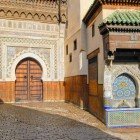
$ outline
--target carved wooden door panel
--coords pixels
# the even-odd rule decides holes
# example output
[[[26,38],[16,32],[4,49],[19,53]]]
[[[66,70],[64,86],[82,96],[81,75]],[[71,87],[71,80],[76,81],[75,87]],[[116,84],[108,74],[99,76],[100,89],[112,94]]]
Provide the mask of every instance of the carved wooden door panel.
[[[97,89],[98,84],[97,86],[98,82],[98,65],[97,61],[98,61],[97,57],[95,57],[89,60],[89,69],[88,67],[89,71],[89,95],[92,95],[97,96],[98,95],[97,92],[98,92]]]
[[[16,83],[15,91],[16,89],[15,94],[15,100],[17,101],[24,100],[28,100],[28,61],[21,61],[18,65],[16,69],[16,82],[15,85]]]
[[[29,96],[30,100],[40,100],[38,101],[42,100],[42,91],[43,93],[42,89],[43,91],[41,78],[42,76],[42,71],[40,65],[35,62],[37,61],[31,60],[29,62],[29,74],[28,76],[29,80],[28,78],[29,82],[29,86],[28,84],[29,88],[28,86],[29,92],[30,93]]]
[[[42,100],[43,86],[41,79],[42,74],[42,70],[39,64],[33,59],[28,58],[21,61],[18,65],[16,69],[16,75],[15,92],[15,100],[18,101],[40,101]]]

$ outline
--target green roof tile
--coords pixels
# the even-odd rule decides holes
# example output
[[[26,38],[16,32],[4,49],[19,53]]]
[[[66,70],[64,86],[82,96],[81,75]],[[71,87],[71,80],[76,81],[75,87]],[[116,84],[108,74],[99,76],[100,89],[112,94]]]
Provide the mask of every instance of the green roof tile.
[[[109,24],[114,25],[127,25],[140,26],[140,11],[120,11],[118,10],[116,11],[105,19],[102,24],[101,23],[99,27],[103,26],[104,24],[111,25]]]

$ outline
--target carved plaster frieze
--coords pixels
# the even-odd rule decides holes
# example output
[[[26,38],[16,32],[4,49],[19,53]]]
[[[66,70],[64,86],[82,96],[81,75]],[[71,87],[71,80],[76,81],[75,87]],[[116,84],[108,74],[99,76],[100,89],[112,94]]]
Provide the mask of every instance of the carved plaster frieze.
[[[113,100],[112,107],[114,108],[118,108],[127,107],[132,108],[136,107],[136,104],[134,100]]]
[[[59,21],[59,15],[61,13],[60,17],[61,15],[62,22],[66,22],[66,14],[67,4],[61,3],[60,13],[59,12],[59,7],[57,3],[53,1],[47,2],[49,1],[32,1],[34,2],[28,1],[16,1],[6,0],[1,0],[0,3],[0,16],[1,18],[16,19],[32,20],[41,22],[50,23],[58,23]]]
[[[2,44],[9,45],[9,46],[15,44],[13,45],[19,46],[20,43],[22,47],[24,43],[25,44],[28,44],[23,46],[26,46],[24,47],[28,46],[33,47],[31,46],[36,47],[37,46],[38,47],[40,45],[47,48],[51,45],[52,45],[56,44],[56,40],[52,40],[42,39],[26,38],[22,38],[8,37],[0,37],[0,41]]]
[[[11,67],[13,63],[16,59],[18,57],[23,54],[28,53],[32,53],[37,55],[45,62],[47,69],[47,77],[50,78],[50,49],[39,48],[35,48],[21,47],[8,47],[7,50],[7,78],[10,78],[11,74]]]
[[[4,73],[6,72],[6,78],[8,78],[9,79],[11,75],[11,67],[15,60],[22,55],[28,53],[32,53],[38,56],[45,62],[47,69],[47,78],[51,80],[54,80],[59,78],[57,77],[61,77],[61,79],[63,79],[63,75],[58,75],[58,65],[60,65],[58,61],[61,59],[63,59],[59,53],[62,52],[59,50],[58,52],[58,47],[57,41],[53,40],[46,40],[30,39],[24,38],[20,39],[16,38],[0,38],[0,42],[6,47],[4,47],[6,52],[7,52],[6,57],[5,57],[7,60],[5,64],[7,63],[6,71],[4,71]],[[63,49],[62,46],[59,49]],[[63,67],[61,67],[61,68],[63,72]],[[2,68],[1,66],[1,70],[2,71]],[[53,67],[52,65],[53,63]],[[3,73],[1,72],[1,74]],[[61,57],[58,57],[59,56]]]
[[[39,38],[40,40],[40,38],[45,39],[49,38],[52,39],[58,39],[59,37],[59,31],[61,26],[56,24],[48,24],[35,22],[27,21],[10,20],[8,20],[0,19],[0,30],[1,30],[0,34],[1,38],[3,36],[10,37],[12,36],[17,37],[19,38],[20,36],[25,37]],[[64,32],[65,29],[60,29]]]
[[[62,51],[64,48],[64,41],[65,25],[63,24],[49,24],[30,21],[26,21],[20,20],[22,21],[14,20],[0,19],[0,43],[1,47],[0,48],[3,48],[2,56],[0,56],[0,72],[1,78],[0,76],[0,81],[13,81],[15,80],[15,76],[11,76],[14,75],[16,66],[21,59],[27,57],[33,57],[33,58],[37,57],[43,65],[44,67],[45,73],[43,77],[43,79],[47,80],[48,81],[53,81],[64,80],[64,64],[59,62],[64,62],[64,58],[62,57],[64,52]],[[59,73],[59,68],[63,72]],[[2,65],[1,63],[2,60]]]
[[[123,73],[127,73],[131,75],[133,78],[138,79],[140,80],[140,76],[139,72],[140,74],[139,64],[127,64],[121,65],[122,64],[118,65],[113,65],[111,69],[112,73],[113,73],[112,80],[115,80],[116,77]]]

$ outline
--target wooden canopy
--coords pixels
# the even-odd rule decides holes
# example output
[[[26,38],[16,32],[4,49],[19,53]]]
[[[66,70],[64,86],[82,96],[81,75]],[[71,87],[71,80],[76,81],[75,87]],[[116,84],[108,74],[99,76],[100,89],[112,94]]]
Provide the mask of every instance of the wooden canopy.
[[[116,32],[140,32],[140,10],[126,10],[124,11],[118,10],[116,11],[110,15],[99,25],[100,33],[103,34],[104,34],[109,31]]]
[[[135,5],[139,5],[140,4],[140,0],[99,0],[102,4],[119,4],[126,5],[124,4]],[[94,0],[96,1],[98,0],[96,0]]]

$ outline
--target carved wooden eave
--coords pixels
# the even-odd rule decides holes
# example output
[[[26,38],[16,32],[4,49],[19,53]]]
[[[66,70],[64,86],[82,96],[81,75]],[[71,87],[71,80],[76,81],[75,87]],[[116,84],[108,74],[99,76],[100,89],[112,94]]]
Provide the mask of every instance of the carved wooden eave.
[[[121,32],[119,33],[124,32],[129,32],[127,33],[133,32],[131,33],[136,32],[140,32],[140,26],[125,26],[111,25],[105,25],[99,28],[101,36],[102,35],[104,35],[110,32]]]
[[[119,25],[105,25],[99,28],[100,30],[101,35],[103,35],[104,52],[104,56],[105,60],[111,61],[114,60],[114,53],[116,50],[117,49],[140,49],[140,40],[139,42],[140,34],[140,26],[135,26]],[[127,37],[127,40],[125,40],[126,39]],[[124,36],[124,39],[123,38]]]
[[[111,4],[116,5],[136,5],[134,6],[139,5],[140,5],[140,1],[138,0],[99,0],[102,4],[106,4],[111,5]]]
[[[56,23],[60,22],[60,19],[59,19],[61,16],[61,22],[66,22],[67,17],[66,16],[67,2],[63,2],[62,0],[61,1],[57,0],[14,0],[16,1],[10,0],[1,0],[0,3],[0,18],[16,19],[33,20],[43,22],[52,23]],[[59,7],[60,6],[62,7]]]
[[[103,35],[104,52],[104,56],[105,60],[111,60],[111,61],[115,58],[114,55],[114,51],[115,53],[117,49],[140,49],[140,40],[139,42],[140,36],[140,11],[134,10],[125,11],[117,10],[106,18],[99,26],[99,28],[101,35]]]
[[[138,10],[127,10],[123,11],[119,10],[117,10],[111,14],[105,19],[104,18],[103,22],[99,25],[100,33],[103,35],[107,33],[108,32],[140,32],[140,11]]]

